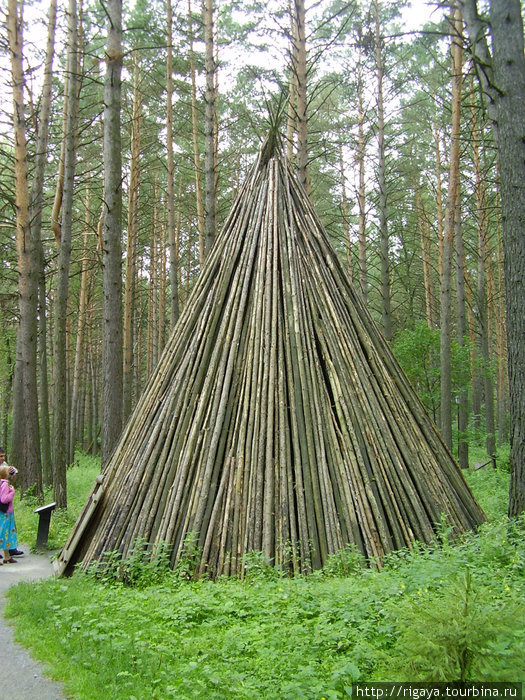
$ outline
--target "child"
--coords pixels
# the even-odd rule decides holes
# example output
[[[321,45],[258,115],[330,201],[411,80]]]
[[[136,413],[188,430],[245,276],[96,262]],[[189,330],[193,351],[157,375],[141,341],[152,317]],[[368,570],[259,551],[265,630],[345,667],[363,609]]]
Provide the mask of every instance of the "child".
[[[15,491],[9,480],[12,475],[10,466],[1,463],[0,468],[0,502],[4,504],[8,504],[7,512],[0,512],[0,549],[4,549],[4,563],[16,563],[16,559],[11,556],[9,550],[17,548],[18,542],[14,518],[14,513],[13,502]]]
[[[4,448],[0,446],[0,466],[7,464],[5,461],[6,456],[6,452]],[[11,557],[16,556],[20,556],[24,554],[24,552],[20,550],[16,547],[10,549],[10,553]],[[19,471],[14,467],[10,467],[10,475],[13,479]],[[2,557],[0,554],[0,560]]]

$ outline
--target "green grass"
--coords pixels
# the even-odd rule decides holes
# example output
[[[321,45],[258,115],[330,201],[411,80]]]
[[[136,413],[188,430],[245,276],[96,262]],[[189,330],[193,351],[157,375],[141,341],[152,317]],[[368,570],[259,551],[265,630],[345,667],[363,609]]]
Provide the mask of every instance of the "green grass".
[[[83,506],[96,477],[100,472],[100,460],[86,455],[77,455],[74,464],[67,471],[67,488],[68,510],[54,510],[52,514],[49,534],[48,549],[53,550],[61,548],[65,542]],[[33,548],[36,544],[36,540],[38,525],[38,515],[34,514],[35,509],[43,504],[28,496],[21,500],[18,493],[15,497],[15,514],[19,541],[26,543]],[[46,489],[44,495],[44,505],[53,502],[53,496],[52,489]]]
[[[110,585],[79,572],[67,580],[50,580],[34,585],[22,584],[10,589],[6,613],[16,626],[16,636],[49,666],[54,678],[65,680],[67,692],[77,699],[147,700],[177,698],[347,698],[353,681],[438,680],[516,681],[525,679],[525,634],[523,618],[525,547],[519,526],[509,527],[505,517],[508,473],[484,469],[467,475],[474,491],[492,520],[454,546],[443,531],[441,548],[422,547],[390,556],[382,572],[359,568],[352,550],[335,557],[325,571],[303,578],[283,579],[273,570],[253,562],[248,580],[241,582],[232,580],[185,582],[171,573],[162,576],[136,559],[131,566],[141,587],[130,587],[114,580]],[[352,572],[344,578],[336,575],[340,571]]]

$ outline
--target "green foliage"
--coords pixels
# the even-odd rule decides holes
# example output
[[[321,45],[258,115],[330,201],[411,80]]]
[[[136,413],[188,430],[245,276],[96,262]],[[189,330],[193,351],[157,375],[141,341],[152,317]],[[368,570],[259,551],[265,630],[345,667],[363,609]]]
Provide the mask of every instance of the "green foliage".
[[[427,409],[432,415],[436,415],[437,408],[439,404],[439,386],[440,382],[439,365],[439,331],[431,328],[424,322],[416,323],[414,329],[401,332],[397,335],[393,346],[393,350],[397,358]]]
[[[192,581],[199,552],[195,536],[190,537],[175,573],[166,572],[166,550],[159,555],[160,567],[150,567],[143,542],[137,542],[127,563],[116,554],[109,555],[108,578],[77,573],[69,580],[48,580],[32,585],[23,584],[10,589],[7,615],[15,619],[18,638],[31,647],[35,655],[51,665],[54,678],[66,679],[66,691],[78,699],[93,700],[111,695],[116,700],[135,698],[282,698],[331,699],[348,697],[353,681],[475,678],[480,681],[525,679],[525,634],[520,613],[524,593],[525,545],[519,524],[508,523],[505,514],[508,474],[500,469],[467,473],[470,483],[488,513],[487,503],[494,514],[493,520],[455,543],[446,522],[439,525],[441,546],[418,545],[390,555],[381,571],[362,567],[361,555],[349,546],[331,558],[323,571],[307,577],[285,578],[257,552],[246,559],[246,580]]]
[[[415,322],[414,327],[398,333],[393,344],[393,351],[423,403],[431,415],[436,418],[440,401],[440,330],[429,328],[425,321]],[[461,346],[454,340],[451,344],[452,391],[455,396],[468,387],[470,379],[469,369],[470,365],[470,349],[468,344]]]
[[[468,482],[475,494],[477,500],[487,517],[491,520],[496,519],[507,512],[508,500],[508,491],[509,475],[506,469],[499,467],[495,470],[489,465],[477,471],[472,470],[465,473]],[[487,461],[486,452],[483,456],[483,461]]]
[[[247,582],[251,582],[265,580],[269,581],[278,579],[282,573],[277,568],[272,565],[263,552],[259,551],[249,551],[244,556],[244,577]]]
[[[363,569],[366,564],[365,558],[356,545],[347,543],[345,547],[337,553],[330,555],[327,562],[321,572],[321,576],[325,578],[338,577],[344,577],[356,574]]]
[[[171,547],[165,543],[153,547],[142,538],[137,538],[133,543],[128,556],[124,558],[119,551],[106,552],[102,561],[92,563],[87,572],[87,576],[110,586],[121,585],[139,588],[144,588],[161,583],[165,579],[172,575],[170,564],[170,555]]]
[[[48,549],[53,550],[63,546],[86,500],[88,494],[95,480],[96,476],[100,474],[100,459],[85,454],[77,453],[74,464],[67,470],[68,510],[54,510],[51,519],[48,545]],[[33,511],[43,504],[27,491],[24,498],[20,500],[19,492],[15,497],[15,513],[18,537],[20,541],[28,543],[31,547],[35,545],[38,526],[38,517]],[[44,503],[54,502],[52,489],[48,488],[44,494]]]
[[[175,574],[178,579],[185,581],[189,581],[195,578],[200,560],[201,551],[198,544],[198,537],[196,532],[189,532],[186,536],[181,554],[175,568]]]
[[[388,661],[389,677],[394,680],[443,681],[505,680],[509,680],[520,666],[523,672],[523,646],[525,634],[515,623],[520,614],[520,603],[515,597],[507,595],[494,595],[493,591],[476,580],[471,568],[467,567],[465,573],[459,574],[434,595],[429,596],[427,587],[416,599],[405,598],[400,605],[398,613],[403,622],[398,640]]]

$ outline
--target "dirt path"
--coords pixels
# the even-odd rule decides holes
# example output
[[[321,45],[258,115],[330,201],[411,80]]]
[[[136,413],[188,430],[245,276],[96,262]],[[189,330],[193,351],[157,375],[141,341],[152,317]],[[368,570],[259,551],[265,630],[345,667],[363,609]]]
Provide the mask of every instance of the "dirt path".
[[[22,581],[30,582],[49,577],[53,575],[51,560],[49,555],[31,554],[27,545],[21,544],[20,548],[25,552],[24,556],[17,558],[17,564],[0,566],[0,635],[2,650],[2,656],[6,665],[6,680],[0,684],[0,700],[64,700],[66,697],[60,684],[52,681],[44,675],[43,666],[32,659],[28,651],[14,641],[13,629],[4,618],[3,611],[7,589],[12,585]]]

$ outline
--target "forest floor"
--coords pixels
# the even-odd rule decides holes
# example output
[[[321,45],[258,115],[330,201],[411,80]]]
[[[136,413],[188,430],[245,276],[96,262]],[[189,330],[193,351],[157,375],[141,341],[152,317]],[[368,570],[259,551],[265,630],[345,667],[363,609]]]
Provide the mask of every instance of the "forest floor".
[[[15,641],[12,627],[5,619],[3,613],[6,592],[11,585],[23,582],[29,583],[53,576],[53,571],[50,553],[42,554],[32,554],[27,544],[20,544],[20,548],[25,552],[24,556],[17,558],[17,563],[13,565],[3,565],[0,569],[0,638],[2,642],[2,655],[8,664],[8,671],[4,680],[0,686],[0,699],[21,700],[62,700],[66,697],[60,684],[49,679],[45,674],[43,665],[35,661],[26,649]]]
[[[461,674],[458,664],[469,654],[468,677],[481,682],[512,682],[525,678],[525,629],[523,625],[523,602],[525,590],[525,520],[511,524],[506,517],[509,475],[507,470],[485,468],[464,474],[489,520],[476,531],[456,540],[446,523],[439,523],[440,546],[419,545],[390,555],[381,570],[363,566],[362,556],[350,547],[332,556],[323,570],[302,577],[286,578],[255,551],[245,562],[245,579],[189,580],[193,564],[191,552],[176,572],[144,557],[142,547],[122,565],[116,557],[101,576],[96,570],[57,580],[51,574],[50,552],[35,558],[22,557],[17,565],[0,567],[1,614],[14,626],[16,639],[31,649],[31,657],[17,646],[7,648],[9,686],[0,683],[0,700],[39,700],[73,698],[92,700],[143,698],[282,700],[311,700],[348,698],[356,682],[456,680]],[[64,545],[101,465],[82,457],[68,472],[68,511],[53,513],[48,546],[55,550]],[[36,537],[35,504],[27,498],[16,503],[17,529],[23,542],[34,542]],[[11,630],[0,617],[0,635],[13,639]],[[65,683],[49,685],[44,673]],[[44,662],[30,669],[31,658]],[[33,570],[33,561],[44,569]]]

